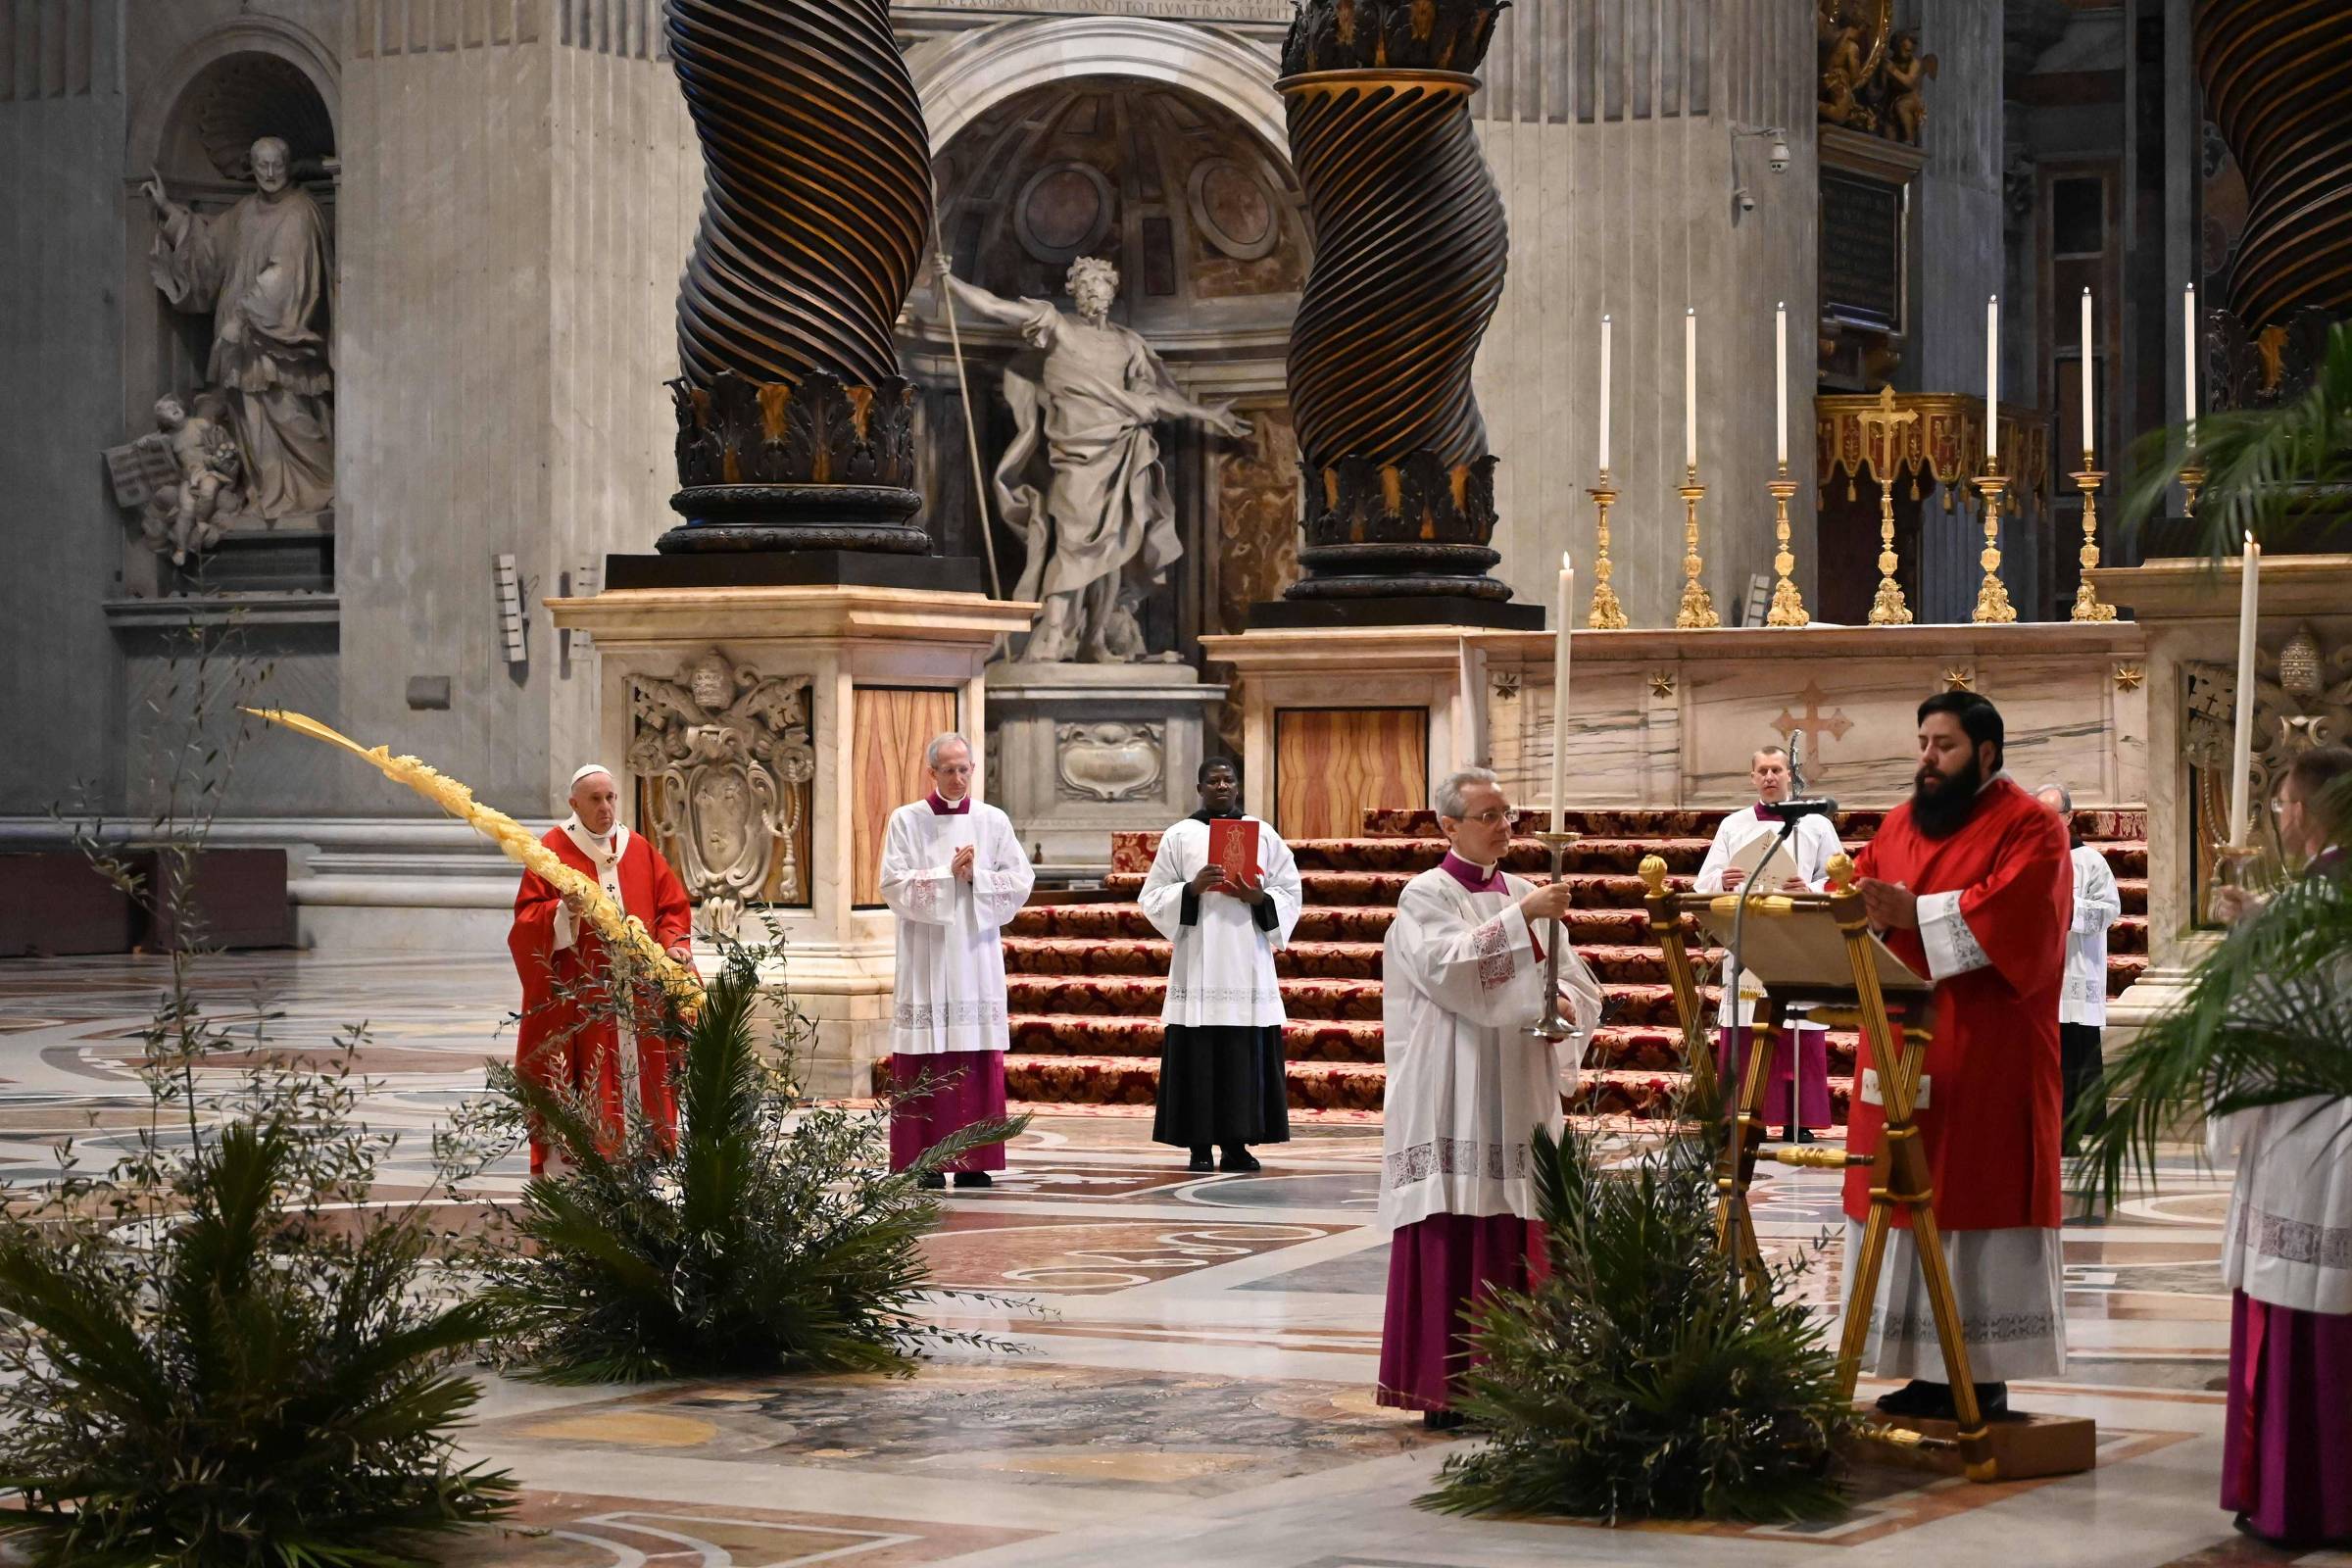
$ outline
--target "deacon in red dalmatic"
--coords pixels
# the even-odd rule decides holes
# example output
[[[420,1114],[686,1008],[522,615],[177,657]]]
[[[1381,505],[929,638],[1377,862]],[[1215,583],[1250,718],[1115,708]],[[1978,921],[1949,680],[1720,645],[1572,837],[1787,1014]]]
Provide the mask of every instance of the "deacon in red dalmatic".
[[[1925,1061],[1916,1116],[1933,1183],[1933,1207],[1950,1269],[1981,1409],[1988,1419],[2005,1415],[2007,1380],[2062,1373],[2065,1356],[2060,1221],[2061,1059],[2057,1024],[2072,896],[2069,836],[2059,817],[2003,773],[2004,726],[1995,706],[1977,694],[1954,690],[1927,700],[1918,710],[1920,759],[1912,801],[1894,809],[1857,860],[1858,884],[1874,926],[1908,966],[1936,981],[1935,1034]],[[1878,1401],[1887,1413],[1951,1417],[1952,1399],[1908,1224],[1898,1208],[1864,1352],[1865,1369],[1912,1382]],[[1875,1153],[1885,1118],[1876,1066],[1866,1042],[1858,1054],[1848,1149]],[[1849,1260],[1858,1256],[1871,1181],[1869,1167],[1850,1168],[1843,1188]]]
[[[524,996],[517,1041],[517,1072],[527,1079],[587,1098],[598,1107],[609,1146],[617,1149],[631,1114],[640,1114],[665,1144],[675,1137],[676,1111],[671,1078],[682,1045],[661,1033],[658,1003],[642,993],[631,1009],[609,1003],[611,960],[602,935],[547,879],[526,870],[518,890],[509,942]],[[681,883],[650,841],[618,822],[618,791],[611,770],[592,763],[573,775],[569,817],[541,841],[569,866],[600,884],[611,901],[637,918],[673,958],[691,966],[691,906]],[[531,1142],[531,1172],[544,1172],[550,1150],[535,1127]]]

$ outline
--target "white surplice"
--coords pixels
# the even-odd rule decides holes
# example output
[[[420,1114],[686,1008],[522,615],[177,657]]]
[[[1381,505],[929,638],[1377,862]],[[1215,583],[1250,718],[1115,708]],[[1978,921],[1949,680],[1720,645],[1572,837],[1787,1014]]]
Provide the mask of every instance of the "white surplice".
[[[2226,1228],[2222,1265],[2224,1283],[2260,1301],[2300,1311],[2334,1314],[2352,1313],[2352,1100],[2315,1097],[2230,1114],[2208,1123],[2209,1150],[2217,1165],[2234,1162],[2235,1174]]]
[[[1415,877],[1404,889],[1384,945],[1384,1024],[1387,1078],[1380,1219],[1391,1230],[1437,1214],[1539,1216],[1530,1166],[1533,1134],[1541,1127],[1557,1139],[1564,1127],[1562,1093],[1574,1089],[1586,1040],[1599,1021],[1600,988],[1572,948],[1561,953],[1560,989],[1576,1030],[1569,1039],[1548,1043],[1526,1032],[1542,1013],[1546,963],[1537,956],[1537,939],[1517,906],[1533,885],[1506,874],[1499,890],[1473,893],[1443,865]],[[1546,922],[1540,941],[1554,935]]]
[[[2071,851],[2074,884],[2065,978],[2059,1012],[2060,1022],[2096,1027],[2105,1025],[2108,994],[2107,954],[2109,928],[2121,913],[2120,890],[2103,853],[2085,844]]]
[[[1005,1051],[1009,1042],[1002,927],[1025,904],[1035,875],[1005,813],[975,800],[966,812],[938,814],[927,800],[901,807],[889,818],[880,866],[882,897],[899,919],[892,1050],[899,1054]],[[967,843],[976,846],[972,875],[968,884],[953,875],[955,853]]]
[[[1800,877],[1815,892],[1826,887],[1829,861],[1842,847],[1834,824],[1824,815],[1800,817],[1796,831],[1788,843],[1779,848],[1762,870],[1763,892],[1777,891],[1789,875]],[[1778,819],[1760,818],[1751,807],[1726,814],[1694,879],[1693,890],[1704,895],[1725,893],[1724,874],[1734,857],[1756,838],[1777,838],[1783,827]],[[1756,1004],[1763,997],[1762,985],[1751,975],[1742,975],[1737,988],[1739,1025],[1753,1025]]]
[[[1189,881],[1206,866],[1210,825],[1188,817],[1165,830],[1138,901],[1148,919],[1173,946],[1162,1023],[1190,1027],[1261,1027],[1282,1025],[1286,1019],[1273,955],[1288,944],[1300,912],[1302,888],[1291,850],[1268,823],[1257,820],[1257,867],[1261,886],[1272,901],[1273,930],[1259,926],[1252,906],[1240,899],[1214,893],[1188,900]],[[1186,924],[1183,918],[1187,902],[1196,906],[1194,922]]]

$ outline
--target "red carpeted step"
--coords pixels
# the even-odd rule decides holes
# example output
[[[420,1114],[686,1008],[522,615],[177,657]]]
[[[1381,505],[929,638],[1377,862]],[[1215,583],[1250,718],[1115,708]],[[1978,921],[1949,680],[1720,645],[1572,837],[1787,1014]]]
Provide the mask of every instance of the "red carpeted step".
[[[1056,937],[1006,937],[1004,946],[1008,973],[1039,975],[1165,975],[1170,964],[1172,944],[1164,940],[1108,941]],[[1278,974],[1287,979],[1379,979],[1382,951],[1380,942],[1294,942],[1274,956]]]
[[[1152,1104],[1156,1091],[1157,1057],[1037,1055],[1011,1054],[1004,1058],[1006,1089],[1009,1100],[1054,1103]],[[1386,1075],[1379,1066],[1351,1062],[1294,1062],[1286,1072],[1289,1102],[1294,1109],[1380,1109]]]
[[[2149,936],[2149,922],[2144,915],[2121,917],[2110,926],[2108,933],[2108,950],[2111,955],[2144,955],[2147,951]]]
[[[2147,912],[2148,885],[2145,877],[2132,878],[2119,877],[2117,885],[2123,913],[2127,916],[2145,916]]]
[[[1435,836],[1422,838],[1301,839],[1289,845],[1301,872],[1323,871],[1420,872],[1439,864],[1447,851],[1446,840]],[[1563,860],[1567,872],[1634,874],[1643,858],[1652,854],[1665,858],[1672,872],[1694,874],[1709,849],[1708,839],[1637,838],[1633,839],[1587,838],[1570,847]],[[1159,837],[1157,832],[1116,833],[1111,870],[1129,875],[1149,872]],[[1548,873],[1549,857],[1540,844],[1523,838],[1513,844],[1501,862],[1506,870],[1531,876]]]
[[[1134,1055],[1157,1062],[1165,1036],[1157,1015],[1137,1015],[1016,1013],[1010,1020],[1012,1050],[1044,1055]],[[1382,1031],[1377,1019],[1295,1019],[1284,1026],[1285,1059],[1297,1061],[1330,1060],[1376,1064],[1382,1061]]]
[[[1393,906],[1414,873],[1402,872],[1314,871],[1301,873],[1302,897],[1306,906]],[[1565,878],[1574,892],[1574,905],[1580,908],[1638,908],[1646,890],[1638,874],[1578,874]],[[1145,877],[1141,873],[1114,872],[1105,877],[1105,887],[1131,898],[1140,891]],[[1670,886],[1687,890],[1690,878],[1680,875],[1670,878]]]
[[[1164,976],[1116,974],[1080,977],[1023,975],[1007,977],[1007,1004],[1014,1012],[1097,1016],[1159,1016],[1167,986]],[[1381,1015],[1381,989],[1379,981],[1299,979],[1279,981],[1286,1014],[1297,1020],[1378,1020]]]

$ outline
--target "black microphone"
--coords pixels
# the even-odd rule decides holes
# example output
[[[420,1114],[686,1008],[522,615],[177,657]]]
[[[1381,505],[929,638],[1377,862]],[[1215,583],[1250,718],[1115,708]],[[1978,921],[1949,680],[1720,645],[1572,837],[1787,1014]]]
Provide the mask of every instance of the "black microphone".
[[[1760,803],[1758,808],[1761,813],[1786,823],[1793,822],[1805,816],[1833,816],[1840,809],[1835,798],[1815,797],[1773,803]]]

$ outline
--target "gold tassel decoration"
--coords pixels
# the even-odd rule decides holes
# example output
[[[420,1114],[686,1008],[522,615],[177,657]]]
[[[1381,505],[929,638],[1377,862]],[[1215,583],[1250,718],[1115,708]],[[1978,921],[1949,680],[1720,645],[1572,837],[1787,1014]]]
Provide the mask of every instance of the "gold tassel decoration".
[[[337,747],[360,758],[487,837],[506,857],[544,878],[578,907],[608,942],[631,953],[676,1002],[689,1018],[699,1006],[705,989],[693,970],[668,956],[639,919],[616,906],[596,882],[564,862],[522,823],[477,801],[468,787],[443,774],[414,756],[393,756],[387,747],[366,748],[322,722],[285,710],[242,709],[257,717]]]

